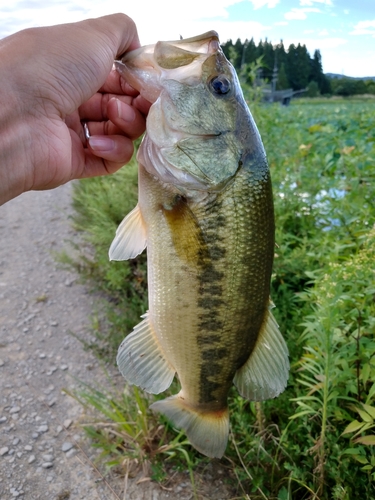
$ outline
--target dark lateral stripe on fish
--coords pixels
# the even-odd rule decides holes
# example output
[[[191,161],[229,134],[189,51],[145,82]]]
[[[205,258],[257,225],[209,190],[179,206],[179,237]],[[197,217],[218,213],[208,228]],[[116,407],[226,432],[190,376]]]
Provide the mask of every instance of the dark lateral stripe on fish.
[[[219,344],[222,338],[221,335],[212,332],[208,332],[208,333],[204,335],[200,335],[197,339],[198,346],[203,348],[207,345],[211,346],[215,344],[215,343]]]
[[[214,261],[216,261],[224,258],[226,254],[226,249],[217,245],[211,245],[209,249],[210,258]]]
[[[200,382],[199,405],[203,407],[208,404],[211,409],[224,409],[227,405],[227,398],[222,396],[229,390],[232,384],[233,374],[223,371],[222,363],[218,362],[212,362],[208,363],[202,364],[200,371]]]
[[[215,269],[213,265],[212,265],[205,267],[199,275],[198,277],[201,287],[204,287],[204,284],[209,282],[213,282],[220,281],[224,278],[224,273]]]
[[[214,283],[206,283],[202,285],[201,285],[199,289],[198,290],[199,295],[208,294],[211,296],[218,295],[216,296],[221,296],[223,292],[223,288],[222,285]]]
[[[219,307],[225,304],[225,301],[220,298],[215,298],[214,296],[210,295],[205,295],[202,297],[198,298],[198,303],[197,301],[198,306],[203,308],[204,309],[211,309]]]
[[[222,370],[221,364],[215,363],[203,363],[200,368],[200,385],[199,404],[203,404],[211,402],[216,400],[217,402],[217,397],[215,397],[215,393],[218,389],[222,392],[222,381],[219,382],[212,380],[212,377],[216,371],[216,375],[220,374]],[[225,406],[222,402],[219,406],[219,408]]]
[[[216,332],[221,331],[224,325],[222,321],[218,319],[215,311],[213,312],[208,311],[207,313],[201,314],[198,316],[200,321],[199,320],[198,327],[200,332],[197,336],[197,342],[199,345],[200,337],[207,337],[207,331],[209,336],[212,332]]]
[[[202,359],[205,361],[210,361],[214,362],[218,360],[224,359],[227,355],[227,350],[225,347],[219,346],[217,347],[207,348],[202,350]]]

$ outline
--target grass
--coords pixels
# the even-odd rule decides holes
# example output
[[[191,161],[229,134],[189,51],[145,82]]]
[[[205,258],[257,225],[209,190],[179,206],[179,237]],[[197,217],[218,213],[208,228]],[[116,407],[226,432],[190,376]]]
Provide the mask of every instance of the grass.
[[[375,462],[374,447],[375,409],[375,301],[374,269],[375,179],[375,103],[344,99],[314,100],[300,99],[287,108],[275,105],[250,104],[265,144],[273,180],[277,228],[277,244],[272,285],[272,297],[277,307],[275,314],[289,346],[292,367],[288,388],[279,398],[261,403],[245,401],[233,390],[230,395],[231,435],[226,455],[221,461],[213,461],[214,467],[223,467],[235,492],[227,498],[348,500],[355,496],[375,500]],[[109,328],[104,328],[96,321],[96,353],[113,360],[119,344],[147,309],[147,280],[144,255],[131,262],[109,263],[107,253],[118,223],[137,203],[136,166],[134,162],[111,177],[83,181],[76,185],[74,195],[76,214],[74,224],[83,231],[84,243],[75,249],[75,257],[64,257],[106,298]],[[110,467],[146,464],[155,480],[163,482],[168,479],[162,471],[165,461],[177,470],[188,469],[196,496],[200,495],[200,478],[210,462],[192,449],[182,433],[176,433],[162,417],[157,417],[148,411],[149,397],[135,388],[109,394],[85,387],[79,398],[86,407],[96,409],[102,416],[85,427],[92,442],[102,450],[102,460]]]

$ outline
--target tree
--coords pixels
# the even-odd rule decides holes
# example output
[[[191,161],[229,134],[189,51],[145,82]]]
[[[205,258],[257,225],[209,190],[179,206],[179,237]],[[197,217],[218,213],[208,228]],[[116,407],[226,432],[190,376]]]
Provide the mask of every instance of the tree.
[[[318,84],[319,90],[321,94],[328,94],[332,93],[329,81],[323,72],[321,54],[319,50],[315,50],[313,57],[311,60],[311,69],[309,77],[309,81],[314,81]]]
[[[286,71],[288,79],[291,85],[294,90],[298,90],[306,88],[309,80],[310,70],[311,66],[309,54],[305,45],[301,46],[299,43],[297,47],[292,43],[289,47],[287,55]]]
[[[319,94],[319,87],[317,82],[313,80],[311,81],[310,81],[307,87],[307,96],[310,97],[317,97]]]
[[[245,46],[244,55],[244,60],[245,64],[247,64],[255,62],[257,58],[257,48],[253,38],[252,37]]]
[[[281,63],[280,68],[278,74],[277,86],[277,90],[281,90],[285,89],[290,88],[290,86],[287,75],[285,69],[285,63]]]
[[[264,72],[264,76],[269,82],[272,78],[273,70],[275,62],[275,54],[274,49],[272,43],[267,40],[267,38],[266,38],[264,43],[263,44],[263,62]]]
[[[360,95],[366,94],[367,92],[367,88],[366,84],[364,80],[360,79],[355,81],[355,94]]]
[[[282,40],[280,40],[279,44],[276,45],[274,49],[275,51],[275,55],[279,69],[280,68],[283,63],[284,65],[286,64],[287,56],[284,45]]]
[[[232,39],[229,39],[226,43],[222,44],[221,47],[227,59],[230,60],[230,47],[233,47],[233,44]]]
[[[239,37],[233,47],[235,49],[232,53],[233,60],[231,60],[232,63],[236,70],[239,71],[241,67],[242,58],[243,52],[244,47]]]
[[[337,79],[334,83],[334,94],[337,95],[345,97],[356,94],[356,82],[354,79],[350,78],[339,78],[341,79]]]
[[[324,95],[332,94],[331,80],[325,75],[323,73],[323,77],[321,81],[320,88],[320,92],[323,96]]]
[[[305,89],[310,82],[316,82],[318,86],[318,91],[322,94],[330,94],[334,92],[338,85],[331,86],[331,79],[325,76],[323,72],[321,54],[319,50],[315,50],[312,59],[305,45],[298,44],[297,46],[291,44],[286,52],[282,39],[278,44],[274,45],[267,39],[259,41],[257,46],[252,37],[249,41],[247,38],[243,44],[239,38],[233,45],[233,40],[229,40],[221,46],[224,53],[234,66],[237,72],[241,72],[245,75],[247,65],[252,64],[260,60],[262,61],[262,68],[258,69],[259,77],[271,82],[275,62],[279,71],[277,87],[279,90],[292,87],[295,90]],[[340,91],[347,93],[346,83]],[[361,92],[365,90],[362,85]]]
[[[319,85],[322,76],[323,76],[322,64],[321,59],[321,55],[319,50],[315,50],[314,53],[313,57],[311,60],[311,68],[309,77],[309,81],[314,81],[318,83]]]
[[[366,83],[366,93],[371,94],[375,94],[375,81],[373,80],[366,80],[365,85]]]

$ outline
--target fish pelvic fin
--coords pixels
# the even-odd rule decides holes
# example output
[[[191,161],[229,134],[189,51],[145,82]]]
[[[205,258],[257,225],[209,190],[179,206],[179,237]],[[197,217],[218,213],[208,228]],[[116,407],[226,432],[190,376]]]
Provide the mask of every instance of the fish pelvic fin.
[[[229,426],[229,412],[228,408],[219,411],[211,412],[200,412],[190,407],[180,394],[153,403],[149,408],[164,415],[178,428],[184,430],[191,444],[195,448],[201,453],[212,458],[221,458],[225,451],[228,442]]]
[[[115,237],[109,249],[109,259],[117,261],[127,260],[135,257],[141,253],[146,247],[147,241],[145,224],[138,203],[135,208],[124,218],[117,229]]]
[[[149,318],[149,313],[142,316],[144,320],[136,326],[120,345],[117,356],[117,362],[120,372],[129,383],[140,387],[150,393],[157,394],[166,390],[172,382],[175,374],[175,370],[167,359],[161,347],[155,334]]]
[[[241,368],[237,370],[234,379],[234,383],[241,395],[246,399],[258,401],[274,398],[285,390],[288,381],[290,364],[289,365],[288,349],[284,339],[281,334],[273,314],[268,310],[267,317],[259,336],[254,349],[249,358]]]

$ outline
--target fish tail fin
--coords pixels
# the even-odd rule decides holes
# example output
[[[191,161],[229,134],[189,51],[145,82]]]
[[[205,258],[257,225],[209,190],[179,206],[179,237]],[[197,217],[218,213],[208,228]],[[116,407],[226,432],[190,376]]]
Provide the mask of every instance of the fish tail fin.
[[[228,408],[214,412],[202,412],[192,409],[180,395],[176,395],[156,402],[151,405],[151,409],[155,411],[163,414],[178,428],[183,429],[192,445],[201,453],[212,458],[221,458],[225,451],[227,445],[229,430],[229,412]]]

